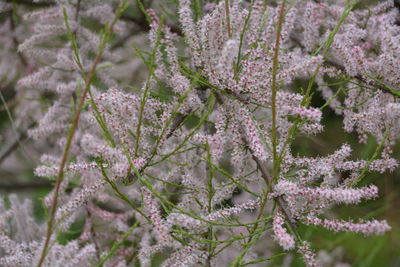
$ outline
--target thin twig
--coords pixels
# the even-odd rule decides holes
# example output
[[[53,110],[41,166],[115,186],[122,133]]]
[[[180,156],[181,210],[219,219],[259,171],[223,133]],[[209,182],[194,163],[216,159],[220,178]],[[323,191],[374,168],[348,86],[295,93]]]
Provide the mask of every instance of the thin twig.
[[[26,140],[27,136],[27,132],[33,125],[34,124],[30,124],[30,125],[18,133],[8,145],[0,151],[0,164],[16,149],[17,149],[19,144],[25,140]]]
[[[249,149],[252,155],[253,160],[256,162],[257,166],[261,173],[262,178],[264,179],[266,183],[270,186],[270,190],[274,191],[273,190],[273,181],[268,172],[265,166],[266,166],[266,162],[263,161],[256,156],[255,156],[253,150]],[[284,199],[280,196],[275,198],[280,208],[283,212],[288,221],[291,223],[294,228],[298,227],[297,226],[297,221],[293,217],[290,211],[288,210],[287,205]]]
[[[400,90],[396,90],[399,91],[399,95],[390,90],[386,87],[381,84],[378,83],[370,80],[367,80],[363,75],[359,74],[350,77],[354,78],[360,82],[371,86],[377,88],[398,98],[400,97]],[[346,68],[342,65],[336,61],[330,60],[328,59],[324,61],[326,64],[335,68],[344,73],[346,73]],[[301,48],[305,48],[300,39],[298,35],[294,34],[293,33],[290,37],[293,42]]]
[[[50,215],[49,220],[47,226],[47,232],[45,242],[39,262],[37,267],[41,267],[44,261],[46,253],[47,248],[49,244],[50,238],[52,233],[52,229],[57,208],[58,201],[58,197],[62,180],[64,176],[64,168],[68,158],[69,152],[72,142],[80,117],[81,111],[85,101],[87,95],[96,70],[96,68],[100,60],[100,56],[98,55],[95,60],[93,64],[92,68],[86,81],[86,86],[84,91],[81,96],[73,121],[68,134],[67,141],[62,157],[56,180],[54,196],[53,196]]]
[[[179,127],[187,117],[187,115],[181,114],[177,114],[172,123],[169,130],[166,135],[166,139],[169,139]],[[190,111],[187,113],[189,114],[192,112]]]
[[[281,31],[283,23],[286,1],[282,1],[279,13],[274,50],[273,56],[272,77],[272,81],[271,88],[272,92],[271,99],[271,118],[272,122],[271,137],[273,157],[273,164],[272,179],[275,184],[278,179],[279,173],[278,175],[279,170],[277,146],[277,124],[276,126],[277,120],[276,102],[277,90],[278,90],[277,85],[277,77],[279,65],[279,55],[281,35]]]
[[[74,116],[72,124],[69,131],[64,151],[62,157],[56,180],[54,194],[51,207],[50,216],[47,225],[47,231],[45,240],[42,252],[37,267],[41,267],[43,264],[45,259],[51,236],[57,208],[58,201],[58,197],[61,185],[64,175],[64,168],[68,159],[69,152],[72,142],[74,136],[77,128],[80,117],[81,112],[83,107],[92,82],[96,72],[97,67],[103,54],[105,46],[105,42],[107,41],[106,35],[99,46],[99,50],[93,63],[90,71],[85,80],[85,88],[80,98],[75,115]],[[110,25],[106,32],[108,36],[112,30],[115,23],[116,23],[116,19],[110,24]],[[64,9],[65,22],[67,23],[67,27],[69,30],[68,21],[66,18],[66,13]]]
[[[21,51],[18,50],[19,44],[20,44],[17,38],[16,34],[14,34],[12,38],[14,46],[15,46],[16,52],[21,62],[21,63],[24,67],[28,65],[28,62],[24,55],[23,55]],[[10,12],[10,27],[12,32],[15,32],[15,27],[16,29],[14,18],[14,10]]]
[[[166,135],[166,139],[169,139],[180,126],[182,123],[187,117],[187,115],[179,114],[174,118],[169,130],[168,130]],[[138,173],[142,173],[146,167],[147,167],[150,162],[150,157],[146,162],[141,169],[138,170]],[[134,173],[133,173],[128,177],[127,181],[131,182],[136,178],[136,174]],[[150,154],[153,154],[155,149],[157,149],[156,145],[153,149],[153,152]]]
[[[231,28],[230,17],[229,0],[225,0],[225,4],[226,18],[227,27],[228,33],[228,37],[231,38],[232,38],[232,33]]]

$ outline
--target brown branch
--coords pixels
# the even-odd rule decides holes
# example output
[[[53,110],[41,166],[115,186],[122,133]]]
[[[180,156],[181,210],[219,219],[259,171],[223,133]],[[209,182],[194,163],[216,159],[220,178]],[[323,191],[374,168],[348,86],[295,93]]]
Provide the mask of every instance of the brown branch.
[[[16,52],[23,66],[27,66],[28,65],[28,61],[27,60],[21,51],[18,50],[19,44],[20,44],[15,34],[14,33],[12,38],[15,48]],[[13,12],[10,12],[10,27],[12,32],[14,32],[16,27],[14,19]]]
[[[166,135],[166,139],[169,139],[183,122],[187,117],[187,115],[179,114],[174,118],[174,119],[171,125],[169,130]],[[190,113],[191,111],[187,112]]]
[[[90,231],[91,239],[93,243],[95,246],[97,261],[99,261],[101,257],[100,256],[100,247],[97,241],[97,236],[94,230],[93,223],[93,218],[92,214],[89,209],[90,208],[86,207],[87,214],[88,216],[87,220],[91,220],[91,224]]]
[[[52,233],[53,226],[58,203],[58,197],[64,175],[64,169],[68,159],[69,153],[72,143],[78,124],[80,117],[86,98],[88,94],[97,69],[97,65],[98,65],[104,52],[105,46],[105,42],[108,38],[104,37],[103,41],[99,44],[99,49],[88,74],[85,78],[85,87],[80,98],[79,103],[70,128],[68,134],[66,143],[59,168],[56,180],[55,189],[54,195],[52,201],[50,215],[47,225],[47,231],[45,241],[37,267],[41,267],[43,265],[46,255]],[[114,25],[117,22],[116,18],[108,27],[106,33],[108,35],[112,32]]]
[[[111,50],[114,50],[123,45],[130,37],[140,33],[147,33],[150,29],[150,27],[146,20],[145,16],[136,17],[126,16],[128,15],[123,15],[120,19],[127,21],[135,23],[135,27],[131,28],[127,33],[115,41],[113,45],[111,46]],[[167,25],[171,32],[179,36],[183,36],[183,34],[180,28],[176,25]]]
[[[81,0],[78,0],[77,3],[75,14],[74,20],[78,23],[80,9],[81,7]]]
[[[241,102],[247,105],[250,103],[250,97],[246,95],[240,94],[229,89],[224,90],[229,94],[231,95]]]
[[[264,179],[266,183],[270,186],[270,190],[273,191],[273,181],[268,172],[265,166],[266,166],[266,162],[263,161],[256,156],[255,155],[253,151],[249,147],[253,160],[256,162],[257,166],[261,173],[262,178]],[[282,196],[280,196],[275,198],[279,206],[283,212],[288,221],[292,224],[293,227],[297,227],[297,222],[295,218],[294,218],[289,210],[285,201]]]
[[[147,21],[145,16],[135,17],[124,14],[124,15],[121,16],[121,20],[123,20],[133,22],[144,32],[148,32],[150,30],[150,26]],[[167,25],[165,26],[169,27],[171,32],[176,34],[179,36],[183,36],[182,30],[181,30],[179,26],[175,25]]]
[[[277,25],[275,42],[274,49],[272,67],[271,102],[271,134],[272,152],[273,160],[272,177],[273,183],[277,182],[279,174],[278,155],[277,148],[278,144],[277,127],[277,117],[276,102],[278,88],[277,83],[277,78],[279,66],[279,53],[280,49],[281,33],[286,5],[286,1],[282,1],[279,11],[278,21]]]
[[[265,167],[267,163],[258,158],[255,154],[251,149],[247,141],[248,140],[243,139],[244,142],[249,149],[250,152],[252,156],[252,158],[256,163],[258,168],[261,172],[261,176],[265,181],[270,191],[273,191],[273,180],[268,173],[267,169]],[[297,223],[295,219],[292,215],[290,211],[288,210],[287,205],[285,201],[282,196],[280,196],[275,198],[277,202],[277,203],[283,212],[285,216],[293,228],[297,228]],[[217,94],[218,103],[223,104],[223,97],[217,91],[216,96]]]
[[[0,151],[0,164],[16,149],[17,149],[19,144],[23,141],[27,139],[27,131],[31,128],[32,128],[34,124],[32,122],[31,124],[17,134],[18,135],[14,137],[11,142],[7,143],[9,144]]]
[[[26,139],[27,136],[25,131],[23,131],[15,137],[14,138],[5,148],[1,150],[0,155],[0,164],[17,148],[19,143]]]
[[[399,97],[399,95],[397,95],[383,85],[373,81],[367,80],[363,75],[359,74],[358,74],[354,76],[352,76],[348,75],[353,78],[354,78],[360,82],[379,89],[394,96],[395,97]],[[326,59],[325,62],[326,64],[335,68],[344,73],[346,73],[346,70],[344,66],[337,62],[332,60]],[[298,35],[295,34],[291,34],[290,39],[297,45],[301,48],[304,49],[305,47],[302,43]],[[400,90],[397,90],[399,93],[400,94]]]
[[[67,142],[63,153],[61,161],[56,180],[54,196],[53,196],[50,214],[49,220],[47,226],[47,232],[45,241],[41,256],[37,267],[41,267],[44,261],[46,254],[47,249],[50,241],[55,215],[57,209],[58,201],[58,197],[61,185],[64,175],[64,170],[66,163],[68,159],[69,152],[72,142],[80,117],[81,111],[85,101],[90,88],[90,85],[94,76],[97,66],[100,60],[100,55],[98,55],[95,60],[93,64],[92,68],[85,83],[86,83],[85,89],[81,96],[77,109],[77,110],[72,123],[67,140]]]

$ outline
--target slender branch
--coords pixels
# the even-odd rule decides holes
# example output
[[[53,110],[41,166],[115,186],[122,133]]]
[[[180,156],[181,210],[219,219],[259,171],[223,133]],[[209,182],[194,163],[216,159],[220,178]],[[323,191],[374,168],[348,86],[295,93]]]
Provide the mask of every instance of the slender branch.
[[[12,38],[14,46],[15,46],[16,52],[19,58],[21,63],[23,66],[27,66],[28,65],[28,61],[27,60],[21,51],[18,50],[19,44],[20,44],[18,40],[16,35],[14,34]],[[10,12],[10,27],[13,33],[14,31],[15,33],[16,24],[15,26],[14,15],[14,6],[12,12]]]
[[[175,118],[174,118],[169,130],[168,131],[166,135],[166,139],[169,139],[184,121],[187,117],[187,115],[181,114],[177,114]],[[190,111],[187,113],[189,114],[192,112]]]
[[[132,233],[139,225],[139,221],[136,221],[122,237],[118,242],[116,241],[114,242],[110,251],[108,254],[103,256],[97,264],[96,266],[99,267],[103,266],[104,263],[114,255],[119,247],[122,246],[127,239]]]
[[[187,117],[187,115],[178,114],[173,120],[169,129],[167,132],[166,137],[166,139],[169,139],[180,126],[182,123]],[[147,167],[150,162],[151,158],[147,158],[146,162],[142,168],[138,170],[138,173],[142,173],[146,167]],[[130,182],[134,180],[137,174],[133,173],[126,179]],[[154,151],[158,148],[155,145],[151,154],[154,154]]]
[[[253,159],[256,163],[258,168],[261,172],[261,176],[265,181],[268,186],[269,190],[268,189],[267,193],[273,191],[273,182],[274,182],[272,178],[268,173],[268,171],[266,167],[265,167],[267,163],[258,158],[252,150],[249,145],[247,141],[248,140],[243,139],[246,145],[249,149]],[[293,228],[297,228],[297,223],[296,221],[291,214],[291,213],[288,209],[284,199],[280,196],[276,198],[277,203],[282,210],[290,224],[291,224]],[[223,103],[223,99],[219,92],[215,93],[218,97],[217,98],[222,105]]]
[[[139,115],[136,133],[135,147],[135,151],[134,156],[137,157],[139,153],[139,144],[141,136],[141,132],[143,119],[143,115],[148,96],[148,92],[150,89],[152,77],[152,72],[149,72],[147,80],[145,86],[143,94],[139,111]]]
[[[232,38],[232,33],[231,28],[230,17],[229,0],[225,0],[225,7],[226,15],[226,19],[228,34],[229,38]]]
[[[97,260],[101,259],[100,258],[100,257],[99,250],[100,252],[100,247],[96,239],[96,234],[94,230],[93,224],[91,224],[90,231],[90,236],[93,243],[95,247]],[[93,216],[91,212],[88,207],[86,207],[87,215],[87,219],[85,220],[89,220],[93,222]]]
[[[363,75],[359,74],[358,74],[354,76],[349,76],[355,79],[364,84],[366,84],[372,86],[392,95],[395,97],[399,98],[400,96],[400,90],[395,90],[399,92],[395,92],[386,87],[381,84],[374,81],[367,80]],[[343,72],[344,73],[346,73],[346,67],[336,61],[335,61],[328,59],[324,61],[326,64],[335,68]],[[298,35],[292,34],[290,37],[293,42],[301,48],[305,48],[300,39]]]
[[[8,111],[6,110],[15,106],[19,103],[19,99],[17,99],[14,95],[13,98],[12,98],[5,103],[5,105],[1,106],[0,107],[0,112]],[[2,91],[2,88],[0,88],[0,91]],[[14,90],[16,89],[11,89]]]
[[[276,121],[277,123],[276,101],[277,89],[278,91],[277,84],[277,76],[279,65],[279,55],[281,35],[282,24],[283,24],[286,1],[282,1],[279,13],[277,28],[276,33],[276,37],[273,57],[272,76],[272,83],[271,87],[272,93],[271,98],[271,107],[272,125],[271,134],[273,154],[273,165],[272,178],[274,183],[276,183],[278,179],[279,165],[278,155],[277,150],[277,128]]]
[[[143,32],[147,32],[150,30],[150,26],[148,22],[147,23],[146,18],[145,16],[135,17],[124,14],[124,15],[121,16],[121,20],[129,21],[135,23],[136,26]],[[180,36],[184,36],[183,35],[182,31],[178,25],[168,25],[168,26],[173,34],[174,33]]]
[[[272,178],[268,173],[265,162],[258,158],[252,150],[247,141],[244,140],[250,151],[253,159],[256,163],[258,168],[261,172],[262,177],[268,186],[268,189],[265,194],[260,210],[259,217],[261,216],[269,194],[273,189],[274,184],[277,182],[279,175],[279,167],[280,163],[277,150],[277,127],[276,122],[277,118],[276,113],[276,97],[278,88],[277,87],[277,76],[279,64],[279,55],[281,32],[284,16],[286,0],[284,0],[281,5],[279,13],[273,58],[272,77],[272,83],[271,87],[272,91],[271,100],[272,125],[271,134],[273,154],[273,167]],[[297,225],[296,220],[294,219],[283,198],[280,196],[275,198],[276,202],[285,215],[285,216],[290,227],[293,232]],[[233,266],[239,266],[243,256],[243,254],[247,251],[246,248],[233,264]],[[250,237],[247,243],[248,245],[252,240]],[[256,229],[256,225],[253,230],[253,233]]]
[[[266,166],[266,162],[264,162],[256,156],[255,156],[253,151],[250,148],[250,151],[252,155],[253,160],[256,162],[257,166],[261,173],[261,176],[270,187],[270,191],[272,190],[273,192],[273,180],[271,176],[269,175],[267,170],[265,166]],[[296,221],[287,207],[285,200],[280,196],[275,198],[279,206],[285,215],[287,219],[292,225],[295,229],[297,227],[297,223]]]
[[[56,180],[55,189],[54,195],[52,201],[50,215],[47,225],[47,231],[45,240],[41,255],[37,267],[41,267],[44,262],[49,244],[51,236],[57,208],[59,192],[64,175],[64,170],[69,154],[73,138],[75,134],[77,128],[81,113],[83,107],[92,82],[96,72],[97,67],[103,54],[105,48],[105,44],[112,30],[115,23],[117,22],[115,18],[107,30],[105,35],[100,44],[98,52],[95,58],[90,71],[85,80],[85,87],[83,92],[80,98],[79,103],[70,128],[61,161]],[[67,29],[69,29],[68,20],[64,19],[67,24]],[[64,9],[64,15],[66,19],[66,13]]]
[[[64,168],[68,158],[69,152],[72,142],[80,117],[81,111],[83,106],[95,73],[96,68],[100,60],[100,56],[98,55],[95,60],[91,70],[86,81],[85,80],[86,85],[84,91],[81,96],[73,121],[68,134],[67,141],[62,157],[56,180],[55,188],[55,192],[52,201],[50,216],[47,226],[47,232],[45,242],[39,262],[37,267],[41,267],[44,261],[46,253],[49,243],[52,232],[52,229],[58,202],[58,197],[62,180],[64,176]]]
[[[34,125],[32,124],[30,125],[24,129],[14,137],[12,141],[4,148],[0,151],[0,164],[16,149],[17,149],[19,144],[25,140],[27,139],[27,131]]]
[[[81,5],[81,0],[78,0],[76,6],[75,16],[74,18],[76,22],[78,22],[80,9]]]

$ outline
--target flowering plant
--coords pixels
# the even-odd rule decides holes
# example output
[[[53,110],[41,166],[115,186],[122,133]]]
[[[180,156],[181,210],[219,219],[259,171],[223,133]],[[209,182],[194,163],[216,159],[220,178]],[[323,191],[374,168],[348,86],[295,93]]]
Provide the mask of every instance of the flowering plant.
[[[228,0],[215,2],[177,0],[177,18],[167,15],[175,11],[164,6],[163,1],[138,1],[136,6],[124,1],[16,1],[1,3],[0,12],[10,15],[2,22],[1,82],[6,86],[15,82],[16,103],[11,115],[13,128],[27,129],[30,149],[42,153],[34,175],[49,179],[55,185],[42,201],[48,211],[46,224],[34,221],[31,202],[12,195],[0,204],[0,266],[211,266],[265,266],[267,262],[284,254],[276,253],[275,243],[285,252],[296,251],[308,267],[323,265],[299,228],[321,227],[336,232],[344,231],[367,235],[382,235],[391,229],[387,221],[374,219],[345,220],[331,214],[331,210],[340,204],[355,204],[378,197],[378,186],[364,183],[367,173],[394,171],[399,164],[392,151],[400,132],[400,102],[399,11],[392,0],[368,7],[355,0],[339,1],[285,0],[275,2]],[[360,159],[345,142],[332,153],[309,156],[299,155],[295,148],[301,138],[313,138],[327,129],[323,119],[329,109],[342,119],[344,131],[357,134],[359,143],[365,145],[374,139],[377,145],[371,158]],[[82,228],[74,238],[63,242],[60,237],[78,222],[82,222]],[[148,32],[148,40],[133,40],[134,56],[127,40],[143,31]],[[324,100],[322,105],[313,104],[317,94]]]

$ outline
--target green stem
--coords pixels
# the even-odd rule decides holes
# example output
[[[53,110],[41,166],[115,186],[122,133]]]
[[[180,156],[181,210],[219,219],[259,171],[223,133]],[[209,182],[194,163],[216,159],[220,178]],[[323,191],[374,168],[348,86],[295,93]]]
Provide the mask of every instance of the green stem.
[[[278,88],[277,87],[277,77],[279,65],[279,55],[281,35],[282,25],[283,23],[286,4],[286,0],[283,0],[281,6],[279,13],[277,28],[276,33],[276,37],[273,57],[272,78],[272,83],[271,87],[272,91],[271,102],[272,124],[271,134],[273,154],[273,167],[272,178],[274,183],[276,183],[278,179],[279,173],[278,175],[279,169],[277,147],[277,127],[276,123],[277,119],[276,112],[276,97]]]
[[[139,221],[138,221],[133,225],[132,225],[128,231],[124,234],[122,238],[119,242],[115,242],[112,247],[109,253],[101,258],[98,264],[97,263],[97,267],[99,267],[103,266],[104,263],[114,255],[117,250],[126,240],[132,233],[134,229],[136,229],[139,224]]]
[[[64,170],[69,154],[73,138],[75,134],[83,107],[92,82],[95,76],[96,70],[104,51],[106,43],[112,31],[113,27],[117,20],[118,14],[120,14],[125,7],[123,3],[119,9],[115,18],[106,31],[104,37],[99,45],[99,48],[89,73],[85,78],[85,88],[80,98],[78,106],[68,133],[67,140],[61,160],[56,179],[55,189],[51,205],[50,216],[47,225],[47,230],[44,244],[39,261],[38,262],[37,267],[41,267],[44,263],[50,241],[53,230],[53,226],[57,208],[59,192],[60,190],[64,175]],[[64,7],[64,19],[67,29],[67,33],[71,40],[72,41],[77,63],[80,62],[79,58],[78,47],[69,26],[66,11]]]
[[[207,156],[207,169],[209,178],[208,181],[208,187],[207,191],[208,195],[208,206],[207,208],[209,215],[212,211],[212,200],[215,193],[214,187],[213,186],[213,182],[214,172],[212,167],[208,162],[211,162],[211,153],[209,145],[207,141],[206,146]],[[206,266],[211,266],[211,256],[213,251],[215,247],[213,244],[209,243],[207,248],[208,250],[208,256]],[[208,228],[207,235],[207,239],[209,240],[213,240],[213,227],[211,224]]]

